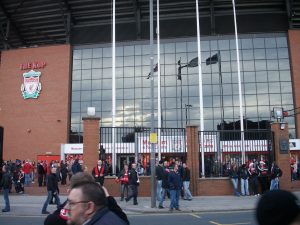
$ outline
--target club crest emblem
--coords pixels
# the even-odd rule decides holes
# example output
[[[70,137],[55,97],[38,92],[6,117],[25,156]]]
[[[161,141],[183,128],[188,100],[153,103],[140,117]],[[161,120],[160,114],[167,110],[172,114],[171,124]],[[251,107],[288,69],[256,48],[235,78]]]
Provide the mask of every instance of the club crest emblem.
[[[41,84],[39,80],[40,75],[41,77],[41,72],[31,70],[28,72],[23,74],[24,81],[21,87],[22,94],[24,99],[34,98],[34,99],[38,98],[39,94],[41,90]]]

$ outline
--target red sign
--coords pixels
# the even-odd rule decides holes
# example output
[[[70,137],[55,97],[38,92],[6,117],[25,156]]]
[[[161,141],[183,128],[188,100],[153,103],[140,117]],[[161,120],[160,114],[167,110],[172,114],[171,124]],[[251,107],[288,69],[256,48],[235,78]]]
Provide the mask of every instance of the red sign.
[[[41,61],[39,62],[31,62],[20,64],[20,70],[36,69],[40,69],[45,67],[46,66],[46,62]]]

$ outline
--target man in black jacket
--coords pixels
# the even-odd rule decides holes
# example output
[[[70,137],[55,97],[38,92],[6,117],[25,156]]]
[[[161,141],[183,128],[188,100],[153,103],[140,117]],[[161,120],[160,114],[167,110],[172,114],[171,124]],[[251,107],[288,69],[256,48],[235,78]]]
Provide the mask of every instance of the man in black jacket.
[[[44,222],[44,225],[67,225],[68,216],[69,214],[69,210],[64,208],[67,203],[67,201],[65,201],[58,209],[51,214],[47,216],[47,217]],[[102,186],[106,196],[107,204],[108,209],[114,213],[120,218],[128,225],[130,224],[126,214],[124,213],[117,203],[115,199],[111,196],[109,196],[109,194],[105,187]],[[94,179],[92,175],[88,173],[84,172],[80,172],[71,177],[70,184],[70,189],[66,189],[68,190],[68,192],[79,183],[88,182],[94,182]]]
[[[184,200],[188,200],[190,201],[192,200],[192,196],[191,192],[189,188],[190,184],[190,169],[188,168],[186,163],[183,163],[183,173],[182,178],[183,182],[184,194]]]
[[[52,198],[53,195],[55,197],[55,201],[57,205],[58,208],[60,204],[59,194],[58,191],[59,191],[58,186],[58,180],[56,176],[56,170],[57,170],[54,166],[53,168],[52,166],[50,175],[48,176],[47,189],[48,193],[47,198],[43,206],[42,210],[42,214],[48,214],[50,213],[46,210],[48,205]]]
[[[126,199],[125,199],[127,203],[132,197],[133,199],[133,203],[134,205],[138,205],[137,199],[138,193],[138,191],[139,181],[140,183],[136,169],[136,163],[132,163],[132,167],[128,174],[129,178],[129,187],[130,193]]]
[[[1,186],[3,190],[3,195],[5,203],[5,208],[1,210],[3,211],[1,212],[9,212],[10,210],[9,193],[9,191],[11,187],[12,183],[12,179],[10,173],[8,169],[8,166],[4,165],[2,168],[2,173],[3,171],[1,182]]]
[[[164,177],[164,173],[163,162],[164,161],[160,160],[158,165],[156,167],[156,172],[157,188],[157,199],[159,202],[159,207],[160,209],[164,208],[163,205],[164,196],[165,192],[162,186],[163,181]]]
[[[45,175],[45,171],[43,166],[41,162],[39,160],[37,164],[38,181],[38,186],[41,187],[42,187],[43,182],[43,178]]]
[[[279,177],[283,176],[282,175],[282,171],[276,163],[275,160],[272,164],[271,170],[271,174],[270,178],[271,178],[270,190],[274,190],[279,189]]]
[[[93,181],[94,182],[82,182],[75,185],[70,192],[68,196],[67,204],[64,208],[69,210],[68,224],[79,225],[101,225],[105,224],[120,225],[126,225],[125,221],[124,221],[113,212],[107,208],[107,201],[104,190],[100,185]]]

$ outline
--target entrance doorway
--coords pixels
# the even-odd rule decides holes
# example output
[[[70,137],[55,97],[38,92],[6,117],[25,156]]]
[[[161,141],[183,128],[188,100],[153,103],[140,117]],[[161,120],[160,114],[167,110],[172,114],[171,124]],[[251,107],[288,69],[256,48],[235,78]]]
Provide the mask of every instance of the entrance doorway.
[[[124,168],[124,164],[128,164],[129,165],[135,161],[135,155],[133,154],[121,154],[123,155],[118,155],[117,162],[118,168],[120,168],[120,171]]]

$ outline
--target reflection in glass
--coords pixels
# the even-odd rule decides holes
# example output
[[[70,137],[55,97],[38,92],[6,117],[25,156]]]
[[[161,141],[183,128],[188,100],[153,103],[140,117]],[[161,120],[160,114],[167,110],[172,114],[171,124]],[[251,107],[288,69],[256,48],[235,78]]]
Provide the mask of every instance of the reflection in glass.
[[[243,103],[243,110],[246,117],[254,121],[263,120],[269,120],[271,110],[274,106],[281,107],[293,106],[291,78],[286,34],[274,34],[274,37],[268,37],[253,35],[241,36],[239,43],[240,47]],[[220,88],[223,87],[223,103],[226,122],[230,123],[239,120],[239,105],[237,69],[235,45],[234,37],[224,36],[201,42],[202,57],[201,61],[202,71],[205,129],[216,130],[221,118],[221,96]],[[191,124],[199,124],[200,117],[199,112],[199,67],[186,67],[182,69],[182,80],[177,80],[178,67],[177,62],[181,57],[181,63],[186,63],[197,56],[197,43],[195,38],[188,38],[184,40],[180,39],[165,41],[161,46],[161,83],[162,123],[164,127],[180,127],[186,123],[180,119],[185,117],[180,105],[189,104],[193,105],[189,116]],[[72,112],[71,121],[72,125],[81,126],[82,121],[78,117],[86,115],[86,108],[91,105],[95,107],[97,112],[101,118],[101,126],[111,126],[112,88],[112,71],[111,46],[100,45],[92,48],[88,46],[73,50],[72,97]],[[120,43],[117,48],[116,76],[117,114],[118,125],[139,126],[150,126],[151,116],[151,98],[150,79],[146,79],[150,71],[149,44],[142,41],[138,43]],[[207,66],[205,60],[219,50],[221,51],[222,65],[222,83],[220,83],[219,68],[217,63]],[[155,109],[157,108],[157,73],[154,73],[155,91],[154,89]],[[294,118],[289,118],[289,127],[294,127]],[[155,56],[154,64],[157,62],[157,56]]]
[[[72,80],[80,80],[81,78],[81,70],[74,70],[72,74]]]
[[[73,60],[73,70],[80,70],[81,68],[81,60]]]

